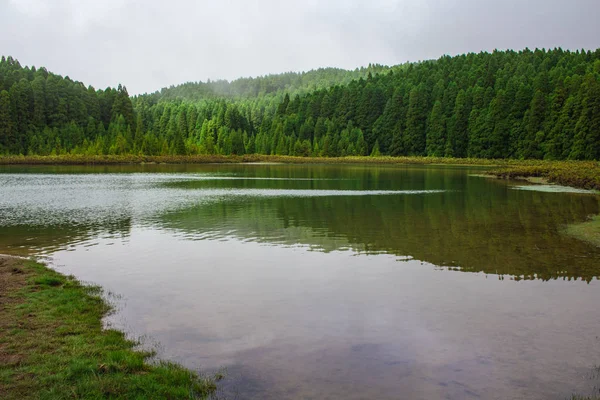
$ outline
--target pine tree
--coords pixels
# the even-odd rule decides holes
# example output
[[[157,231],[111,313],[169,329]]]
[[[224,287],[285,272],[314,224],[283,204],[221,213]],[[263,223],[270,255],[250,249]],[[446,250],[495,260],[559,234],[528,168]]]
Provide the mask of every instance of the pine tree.
[[[13,129],[13,122],[11,112],[11,107],[10,94],[5,90],[0,91],[0,153],[5,152],[14,152],[16,148],[16,140]]]
[[[600,158],[600,85],[597,78],[592,75],[587,75],[582,89],[584,93],[583,104],[583,108],[579,119],[575,128],[575,136],[572,151],[570,157],[574,159],[583,159],[592,160]]]
[[[409,104],[407,114],[406,128],[404,137],[405,141],[405,148],[408,155],[417,156],[425,155],[426,145],[425,135],[426,131],[426,106],[427,102],[425,96],[424,89],[422,86],[418,86],[410,92]]]
[[[373,146],[372,152],[371,152],[370,156],[373,157],[377,157],[381,156],[380,148],[379,146],[379,142],[376,140]]]
[[[546,102],[544,93],[538,89],[533,97],[530,108],[525,117],[526,124],[526,134],[520,146],[521,150],[521,157],[526,159],[531,158],[542,158],[541,148],[540,144],[543,140],[544,130],[543,123],[545,119],[546,107]]]
[[[448,126],[448,137],[445,150],[445,156],[452,157],[463,158],[467,156],[467,151],[469,139],[468,134],[468,126],[470,111],[470,107],[467,101],[467,97],[464,90],[460,90],[455,100],[454,111]]]
[[[392,156],[398,156],[403,155],[405,154],[403,146],[404,141],[402,136],[402,132],[399,130],[394,133],[392,141],[389,150],[389,154]]]
[[[111,119],[118,118],[119,115],[123,115],[125,119],[127,125],[131,127],[135,126],[134,112],[131,100],[129,97],[126,87],[119,85],[116,93],[114,98],[114,102],[112,106],[111,115]]]
[[[230,154],[237,155],[241,155],[245,154],[245,150],[242,133],[240,129],[231,132],[231,150]]]
[[[372,153],[377,141],[380,154],[502,158],[598,159],[597,110],[600,52],[555,50],[511,51],[462,55],[390,69],[379,65],[354,71],[320,70],[305,74],[286,74],[227,82],[190,83],[130,99],[125,86],[98,90],[40,68],[24,68],[10,56],[0,60],[0,91],[4,107],[0,112],[0,153],[62,154],[66,153],[105,154],[112,152],[164,154],[255,152],[266,154],[305,154],[307,146],[314,155],[337,156]]]
[[[446,130],[445,125],[445,118],[443,112],[441,101],[437,100],[435,103],[431,112],[427,126],[426,139],[426,152],[428,156],[441,157],[444,155]]]

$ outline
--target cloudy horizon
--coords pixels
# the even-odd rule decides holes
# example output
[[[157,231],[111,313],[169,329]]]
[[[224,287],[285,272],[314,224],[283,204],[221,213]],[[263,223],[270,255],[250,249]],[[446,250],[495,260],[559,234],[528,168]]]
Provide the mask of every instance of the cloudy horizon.
[[[325,3],[316,1],[232,0],[218,2],[174,0],[167,3],[155,0],[105,0],[101,2],[86,0],[56,0],[51,5],[42,0],[0,0],[0,54],[16,58],[24,65],[44,66],[51,71],[99,88],[124,84],[133,95],[187,82],[226,79],[329,67],[352,69],[372,63],[391,65],[471,52],[531,48],[595,49],[600,47],[600,3],[596,0],[575,0],[569,3],[557,0],[531,0],[526,3],[518,0],[425,0],[329,1]]]

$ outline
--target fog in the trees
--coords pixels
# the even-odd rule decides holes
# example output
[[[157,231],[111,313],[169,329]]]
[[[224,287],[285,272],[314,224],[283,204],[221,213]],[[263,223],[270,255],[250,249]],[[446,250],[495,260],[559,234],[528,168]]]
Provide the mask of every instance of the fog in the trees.
[[[390,65],[482,50],[535,48],[594,49],[600,46],[600,3],[596,0],[575,0],[568,2],[560,0],[356,0],[310,1],[244,0],[216,1],[174,0],[166,2],[157,0],[52,0],[0,0],[0,52],[17,58],[24,64],[42,66],[99,88],[126,84],[130,94],[154,91],[162,87],[189,81],[259,75],[332,66],[352,69],[372,63]]]

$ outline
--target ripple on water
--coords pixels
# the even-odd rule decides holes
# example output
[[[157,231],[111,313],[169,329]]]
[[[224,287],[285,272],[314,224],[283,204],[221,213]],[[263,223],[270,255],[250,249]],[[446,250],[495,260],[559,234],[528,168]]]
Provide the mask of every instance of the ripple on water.
[[[206,179],[245,179],[240,177],[231,177],[173,174],[109,174],[79,175],[17,174],[0,175],[0,186],[3,190],[0,199],[0,226],[26,225],[49,226],[61,224],[77,225],[104,224],[127,220],[133,223],[143,224],[161,214],[177,211],[192,205],[218,202],[237,197],[311,197],[344,196],[415,195],[439,193],[443,190],[332,190],[230,188],[183,189],[164,187],[165,183],[176,181]],[[275,180],[280,178],[260,178],[248,178],[258,180]],[[285,180],[301,180],[301,178]]]

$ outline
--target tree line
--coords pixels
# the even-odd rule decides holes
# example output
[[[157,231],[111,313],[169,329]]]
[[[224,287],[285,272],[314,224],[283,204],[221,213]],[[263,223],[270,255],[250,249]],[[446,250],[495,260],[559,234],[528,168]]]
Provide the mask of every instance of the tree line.
[[[600,159],[600,51],[570,51],[559,49],[548,50],[501,51],[474,53],[391,67],[373,65],[359,70],[322,69],[301,74],[290,73],[225,82],[190,83],[131,98],[124,86],[98,90],[41,69],[23,67],[9,56],[0,60],[0,154],[144,154],[148,155],[191,154],[270,154],[304,156],[390,155],[538,159]]]

